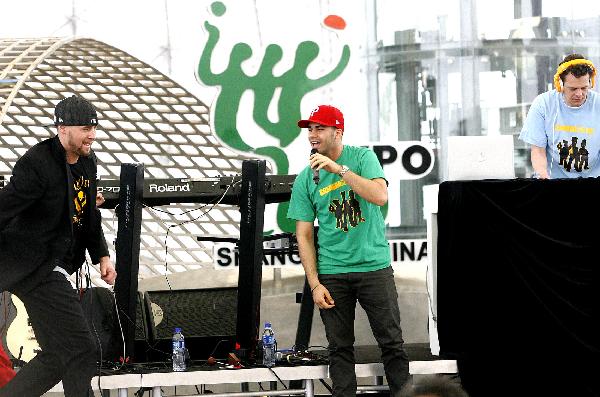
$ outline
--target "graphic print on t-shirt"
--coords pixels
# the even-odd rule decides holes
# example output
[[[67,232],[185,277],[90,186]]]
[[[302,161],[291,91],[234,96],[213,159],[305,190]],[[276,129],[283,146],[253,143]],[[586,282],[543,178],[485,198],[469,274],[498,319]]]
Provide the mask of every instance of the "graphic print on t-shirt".
[[[346,232],[352,227],[356,227],[360,223],[366,221],[362,216],[362,212],[360,207],[360,203],[357,199],[353,190],[339,192],[342,199],[333,199],[329,205],[329,212],[333,213],[336,219],[336,228]]]
[[[583,139],[579,142],[579,137],[575,136],[571,136],[571,142],[565,139],[558,143],[557,147],[559,155],[559,165],[563,166],[565,170],[569,172],[573,170],[579,172],[589,169],[589,152],[587,148],[587,139]]]
[[[90,181],[82,176],[80,176],[74,180],[73,185],[75,195],[74,200],[75,213],[73,216],[73,223],[75,226],[82,227],[85,209],[88,203],[87,200],[87,191],[89,191]]]

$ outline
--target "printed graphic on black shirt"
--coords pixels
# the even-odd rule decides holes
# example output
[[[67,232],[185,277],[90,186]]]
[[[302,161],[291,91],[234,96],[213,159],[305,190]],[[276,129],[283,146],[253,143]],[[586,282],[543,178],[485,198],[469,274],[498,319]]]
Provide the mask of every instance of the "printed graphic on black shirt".
[[[90,181],[82,176],[78,176],[80,177],[74,178],[73,186],[75,195],[74,200],[75,213],[73,216],[73,222],[74,226],[81,227],[83,226],[83,222],[85,210],[88,203],[88,194],[90,185]]]
[[[360,223],[366,221],[362,216],[362,212],[360,206],[360,202],[356,199],[354,191],[340,191],[341,201],[337,199],[332,200],[329,206],[328,210],[336,216],[336,228],[346,232],[348,231],[350,227],[355,227]],[[346,196],[348,193],[348,199]]]
[[[563,140],[557,144],[559,156],[559,165],[563,166],[565,170],[569,172],[573,169],[578,172],[582,172],[585,169],[589,169],[588,159],[589,155],[589,152],[586,147],[587,143],[587,139],[583,139],[578,148],[578,137],[572,137],[570,145],[567,140]]]

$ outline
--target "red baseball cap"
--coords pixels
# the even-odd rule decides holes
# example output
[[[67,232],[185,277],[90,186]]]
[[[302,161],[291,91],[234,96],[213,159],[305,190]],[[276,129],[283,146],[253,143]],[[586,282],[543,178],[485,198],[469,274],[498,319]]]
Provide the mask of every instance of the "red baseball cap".
[[[297,124],[302,128],[307,128],[310,122],[317,123],[326,126],[330,126],[338,128],[344,131],[344,119],[343,115],[341,111],[335,107],[328,105],[320,105],[311,111],[309,118],[305,120],[299,120]]]

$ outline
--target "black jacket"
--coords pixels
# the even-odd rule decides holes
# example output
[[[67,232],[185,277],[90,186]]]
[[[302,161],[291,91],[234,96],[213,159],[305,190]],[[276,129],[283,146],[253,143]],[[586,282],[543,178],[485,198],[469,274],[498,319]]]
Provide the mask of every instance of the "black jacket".
[[[27,151],[15,164],[10,182],[0,190],[0,291],[7,290],[19,292],[25,292],[33,288],[51,272],[55,266],[54,260],[63,260],[73,244],[73,227],[71,219],[75,211],[73,200],[73,186],[71,174],[68,170],[65,151],[57,136],[37,144]],[[80,157],[80,161],[90,179],[90,210],[86,212],[88,217],[79,252],[73,252],[73,268],[79,268],[85,259],[86,248],[93,263],[98,263],[100,257],[108,255],[108,249],[102,230],[100,213],[95,204],[97,171],[96,158],[93,152],[87,157]]]

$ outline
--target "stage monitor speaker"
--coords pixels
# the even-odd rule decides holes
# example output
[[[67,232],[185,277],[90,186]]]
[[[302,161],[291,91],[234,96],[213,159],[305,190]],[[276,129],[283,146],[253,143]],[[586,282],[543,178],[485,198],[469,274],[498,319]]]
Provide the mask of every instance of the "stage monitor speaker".
[[[180,327],[185,338],[186,347],[192,360],[205,360],[210,356],[217,358],[226,358],[228,353],[233,351],[235,347],[238,292],[236,287],[180,290],[147,291],[144,296],[145,303],[148,316],[151,344],[156,348],[151,354],[154,361],[163,361],[170,357],[172,336],[175,327]],[[169,352],[167,357],[159,352]]]

